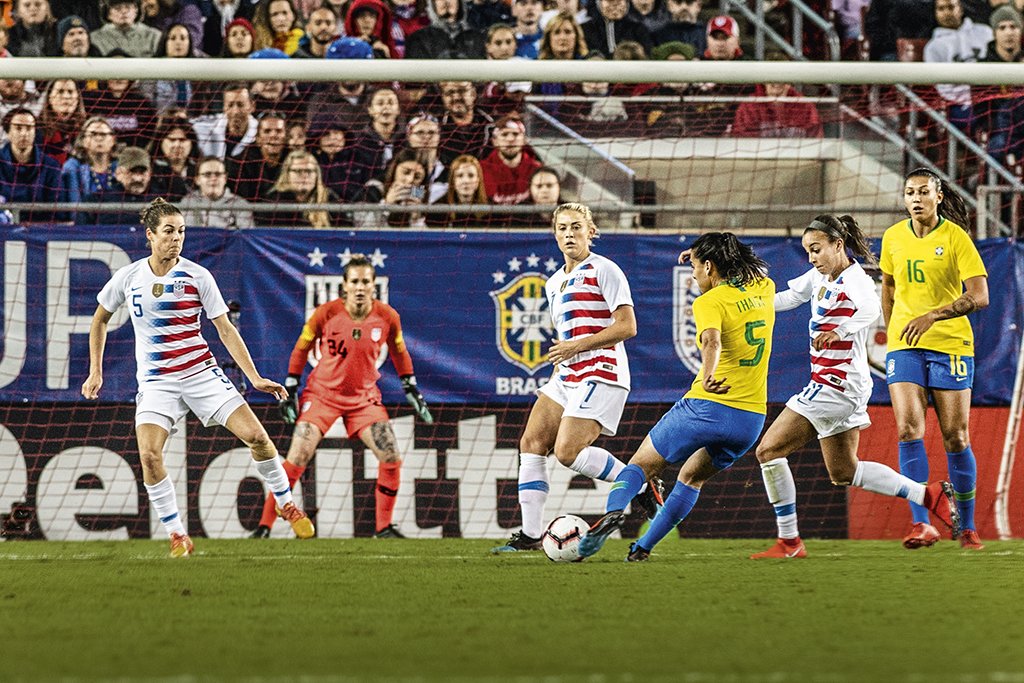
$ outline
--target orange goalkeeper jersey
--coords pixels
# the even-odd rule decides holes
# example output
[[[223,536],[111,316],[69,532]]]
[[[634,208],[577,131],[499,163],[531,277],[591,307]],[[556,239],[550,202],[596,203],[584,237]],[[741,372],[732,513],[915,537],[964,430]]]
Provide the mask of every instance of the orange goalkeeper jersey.
[[[335,400],[346,403],[380,395],[376,382],[381,377],[376,365],[383,346],[387,343],[390,356],[399,376],[413,374],[413,365],[403,340],[399,315],[391,306],[375,300],[367,317],[357,322],[348,313],[343,299],[338,299],[318,306],[305,325],[290,357],[289,374],[301,375],[308,358],[308,353],[316,340],[320,340],[321,359],[309,376],[307,389]]]

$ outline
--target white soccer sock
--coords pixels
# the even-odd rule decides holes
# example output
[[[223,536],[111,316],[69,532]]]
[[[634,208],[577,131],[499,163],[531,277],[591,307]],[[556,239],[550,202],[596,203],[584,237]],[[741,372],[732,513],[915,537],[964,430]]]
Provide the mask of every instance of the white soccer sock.
[[[278,507],[282,507],[293,501],[292,491],[289,485],[287,475],[281,463],[281,458],[278,456],[267,460],[259,461],[253,460],[254,465],[274,496]]]
[[[185,535],[186,531],[179,513],[174,486],[168,475],[161,481],[154,485],[145,484],[150,501],[159,518],[163,524],[169,536],[174,533]]]
[[[859,461],[851,484],[865,490],[884,495],[904,498],[919,505],[923,505],[925,497],[925,485],[914,481],[881,463],[869,461]]]
[[[625,464],[616,458],[607,450],[599,447],[589,446],[580,451],[576,459],[569,467],[573,470],[588,477],[605,481],[614,481],[620,472],[625,468]]]
[[[544,530],[544,508],[549,489],[547,466],[547,458],[541,455],[526,453],[520,453],[520,461],[518,482],[519,486],[518,496],[522,514],[522,532],[532,538],[540,538]]]
[[[762,477],[768,497],[775,510],[778,529],[778,536],[783,539],[799,537],[795,502],[796,498],[795,482],[786,458],[778,458],[761,464]]]

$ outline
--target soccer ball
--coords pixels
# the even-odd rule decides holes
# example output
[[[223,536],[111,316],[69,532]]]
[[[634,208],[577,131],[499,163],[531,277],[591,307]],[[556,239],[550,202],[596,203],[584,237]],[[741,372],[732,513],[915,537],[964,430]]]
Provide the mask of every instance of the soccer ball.
[[[578,553],[578,549],[581,538],[589,529],[589,525],[580,517],[573,515],[562,515],[557,517],[549,524],[542,537],[542,544],[544,552],[549,559],[556,562],[575,562],[581,560]]]

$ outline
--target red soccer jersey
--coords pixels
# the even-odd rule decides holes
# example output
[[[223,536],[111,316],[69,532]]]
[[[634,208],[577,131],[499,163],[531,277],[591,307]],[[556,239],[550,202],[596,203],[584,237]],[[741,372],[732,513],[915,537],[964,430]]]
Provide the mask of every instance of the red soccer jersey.
[[[309,350],[319,338],[322,358],[309,376],[306,389],[344,403],[355,402],[371,397],[379,399],[380,393],[376,383],[380,376],[376,363],[384,343],[388,344],[389,354],[400,377],[414,373],[412,363],[403,339],[399,315],[393,308],[379,301],[373,301],[369,315],[361,321],[354,321],[347,310],[343,298],[319,305],[306,323],[292,353],[289,365],[289,374],[300,375],[307,361]]]

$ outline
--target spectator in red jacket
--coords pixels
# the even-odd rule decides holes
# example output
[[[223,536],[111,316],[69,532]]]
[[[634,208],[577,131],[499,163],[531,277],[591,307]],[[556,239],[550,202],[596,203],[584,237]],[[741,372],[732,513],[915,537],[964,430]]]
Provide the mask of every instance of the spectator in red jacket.
[[[542,165],[526,147],[526,131],[525,126],[517,114],[508,114],[497,121],[492,134],[493,152],[481,162],[486,193],[492,203],[509,205],[522,203],[529,198],[530,178],[534,171]]]
[[[399,58],[404,56],[397,51],[393,33],[393,20],[391,11],[388,5],[380,0],[353,0],[349,6],[345,19],[345,29],[346,35],[362,39],[369,43],[374,48],[374,56],[378,58]]]
[[[732,135],[736,137],[784,138],[819,138],[823,136],[822,126],[816,106],[810,102],[776,101],[748,101],[740,104],[737,109],[732,127]],[[757,84],[754,93],[754,97],[785,98],[801,98],[802,96],[794,87],[786,83]]]

